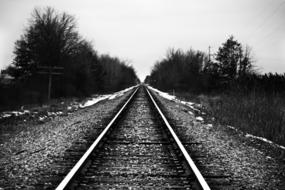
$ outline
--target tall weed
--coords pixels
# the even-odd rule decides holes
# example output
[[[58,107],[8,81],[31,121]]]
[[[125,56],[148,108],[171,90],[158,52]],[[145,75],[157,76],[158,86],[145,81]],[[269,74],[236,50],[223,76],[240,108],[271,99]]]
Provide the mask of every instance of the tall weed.
[[[281,95],[271,95],[271,96],[252,93],[249,95],[239,94],[221,95],[220,98],[214,98],[208,97],[208,104],[207,108],[219,122],[224,123],[222,124],[232,125],[246,132],[259,136],[264,137],[273,141],[280,144],[285,145],[285,101]]]

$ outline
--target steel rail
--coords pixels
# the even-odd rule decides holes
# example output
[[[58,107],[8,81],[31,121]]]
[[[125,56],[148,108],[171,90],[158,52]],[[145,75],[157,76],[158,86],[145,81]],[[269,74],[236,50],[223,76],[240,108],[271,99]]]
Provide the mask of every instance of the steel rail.
[[[118,112],[115,116],[109,123],[107,126],[101,133],[89,148],[75,165],[57,187],[56,190],[61,190],[65,189],[69,185],[71,181],[77,173],[87,160],[96,147],[103,138],[114,123],[120,115],[124,110],[136,93],[139,87],[137,87],[130,97],[120,110]]]
[[[152,96],[147,87],[145,87],[146,90],[153,103],[163,120],[168,129],[175,141],[177,145],[183,154],[183,155],[191,169],[195,175],[201,188],[205,190],[210,190],[210,188],[206,181],[202,175],[192,159],[183,145],[174,131],[164,115],[159,107]]]

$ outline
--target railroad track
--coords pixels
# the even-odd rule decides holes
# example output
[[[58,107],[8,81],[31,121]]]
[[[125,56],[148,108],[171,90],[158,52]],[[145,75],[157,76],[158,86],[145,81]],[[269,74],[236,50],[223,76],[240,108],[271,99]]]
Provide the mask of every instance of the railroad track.
[[[208,185],[182,144],[153,98],[151,92],[145,87],[142,86],[135,89],[131,96],[111,121],[60,184],[58,185],[57,190],[68,189],[210,189]]]

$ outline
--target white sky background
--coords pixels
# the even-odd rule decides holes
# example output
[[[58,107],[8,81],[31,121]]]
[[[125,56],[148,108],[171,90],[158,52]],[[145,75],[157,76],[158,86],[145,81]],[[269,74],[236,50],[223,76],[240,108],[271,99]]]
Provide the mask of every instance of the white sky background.
[[[41,7],[50,6],[59,11],[64,11],[76,17],[79,33],[88,40],[92,41],[96,50],[101,54],[108,53],[112,56],[117,56],[122,59],[129,60],[136,70],[140,79],[144,80],[145,76],[150,73],[151,68],[156,61],[164,57],[168,48],[179,48],[186,50],[190,48],[207,52],[210,45],[214,53],[222,43],[232,34],[240,42],[251,47],[255,62],[262,72],[276,72],[281,73],[285,72],[285,0],[163,0],[43,0],[0,0],[0,70],[10,64],[13,58],[13,50],[15,41],[19,39],[28,23],[32,12],[35,7]]]

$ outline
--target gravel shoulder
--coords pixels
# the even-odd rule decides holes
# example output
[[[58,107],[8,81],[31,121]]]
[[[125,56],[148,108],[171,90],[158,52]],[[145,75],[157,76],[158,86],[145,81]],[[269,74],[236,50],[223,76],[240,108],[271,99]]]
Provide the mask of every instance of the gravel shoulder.
[[[8,134],[4,141],[2,140],[0,144],[0,189],[49,189],[55,186],[55,181],[59,181],[62,177],[68,171],[62,170],[67,152],[77,146],[78,142],[88,145],[88,138],[95,139],[96,137],[108,122],[118,109],[118,105],[122,104],[126,98],[130,95],[131,91],[127,91],[123,96],[106,101],[102,101],[92,106],[81,109],[64,116],[56,116],[50,121],[40,124],[30,121],[17,121],[12,127],[20,129]],[[81,147],[83,152],[88,146]],[[6,128],[10,126],[0,126],[1,127]],[[74,164],[75,161],[69,162]]]
[[[222,125],[210,123],[208,122],[212,120],[199,120],[197,115],[189,114],[195,112],[189,107],[184,105],[164,98],[153,92],[155,96],[163,106],[163,110],[166,114],[179,137],[194,160],[209,184],[214,189],[285,189],[285,163],[283,158],[279,156],[280,150],[272,145],[264,143],[248,138],[241,132]]]

